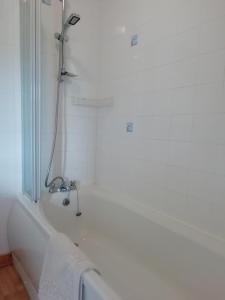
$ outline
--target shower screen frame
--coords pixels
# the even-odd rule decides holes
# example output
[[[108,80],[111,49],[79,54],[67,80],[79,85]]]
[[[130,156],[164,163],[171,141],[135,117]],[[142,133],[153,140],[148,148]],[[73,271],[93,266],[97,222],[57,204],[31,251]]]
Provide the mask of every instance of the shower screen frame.
[[[40,0],[30,0],[28,1],[20,0],[20,26],[21,76],[21,94],[22,126],[22,192],[33,201],[36,202],[40,199]]]

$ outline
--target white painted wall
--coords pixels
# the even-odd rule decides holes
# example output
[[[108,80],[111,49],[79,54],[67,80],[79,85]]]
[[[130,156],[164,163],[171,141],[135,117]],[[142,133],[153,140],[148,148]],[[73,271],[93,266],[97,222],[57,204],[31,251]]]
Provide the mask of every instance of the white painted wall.
[[[217,236],[225,238],[225,100],[224,78],[225,62],[225,1],[217,0],[156,0],[112,0],[104,0],[101,9],[102,22],[101,77],[101,96],[114,96],[116,105],[110,109],[103,109],[98,113],[96,180],[98,185],[129,196],[144,204]],[[132,34],[139,34],[139,44],[135,47],[129,46]],[[128,121],[134,122],[134,134],[126,134],[126,125]]]
[[[1,0],[0,19],[0,94],[0,141],[1,139],[0,148],[0,223],[0,254],[8,252],[8,247],[6,231],[6,225],[8,213],[12,202],[20,188],[20,120],[20,108],[19,61],[19,17],[18,0]]]

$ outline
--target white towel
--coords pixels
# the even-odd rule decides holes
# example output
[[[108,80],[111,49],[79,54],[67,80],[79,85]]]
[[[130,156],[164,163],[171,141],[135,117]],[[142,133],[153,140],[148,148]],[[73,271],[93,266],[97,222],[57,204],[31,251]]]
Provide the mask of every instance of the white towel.
[[[52,236],[47,247],[47,252],[45,258],[44,264],[39,286],[39,300],[82,300],[82,275],[86,272],[90,270],[95,270],[94,266],[91,263],[85,255],[81,252],[79,248],[74,246],[70,240],[63,234],[56,233]]]

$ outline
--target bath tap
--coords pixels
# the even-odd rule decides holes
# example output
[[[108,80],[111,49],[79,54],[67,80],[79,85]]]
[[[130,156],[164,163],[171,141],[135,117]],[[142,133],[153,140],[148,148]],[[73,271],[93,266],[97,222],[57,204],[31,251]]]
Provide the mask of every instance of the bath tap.
[[[79,186],[79,182],[74,180],[75,181],[69,181],[71,182],[67,183],[64,181],[59,185],[58,185],[54,183],[50,186],[49,190],[49,194],[50,193],[67,192],[74,191],[78,190]]]
[[[68,197],[65,199],[69,199],[70,192],[72,191],[76,191],[77,193],[77,200],[76,215],[77,217],[82,215],[81,210],[80,212],[79,194],[80,182],[75,180],[71,181],[68,183],[61,177],[56,177],[58,178],[54,179],[49,189],[49,193],[59,193],[57,192],[63,193],[67,192],[68,193]],[[54,182],[58,181],[55,179],[61,179],[61,184],[57,184]],[[65,206],[64,203],[63,205]],[[69,206],[69,203],[68,204]]]
[[[80,182],[78,181],[70,181],[70,185],[69,186],[65,186],[61,187],[60,193],[61,192],[68,192],[68,194],[66,198],[65,198],[62,203],[64,207],[70,205],[70,193],[72,190],[76,190],[77,197],[76,206],[76,211],[75,215],[78,217],[82,215],[82,213],[80,209],[79,192],[80,186]]]

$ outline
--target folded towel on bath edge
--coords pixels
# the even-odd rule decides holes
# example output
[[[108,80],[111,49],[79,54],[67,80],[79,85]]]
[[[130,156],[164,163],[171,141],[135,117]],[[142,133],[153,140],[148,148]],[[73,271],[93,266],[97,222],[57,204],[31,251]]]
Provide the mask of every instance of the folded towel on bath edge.
[[[79,248],[74,246],[70,240],[63,234],[55,233],[50,239],[48,244],[39,286],[39,291],[38,295],[40,300],[82,300],[82,275],[86,272],[93,270],[97,271],[95,267],[89,260],[80,250]]]

